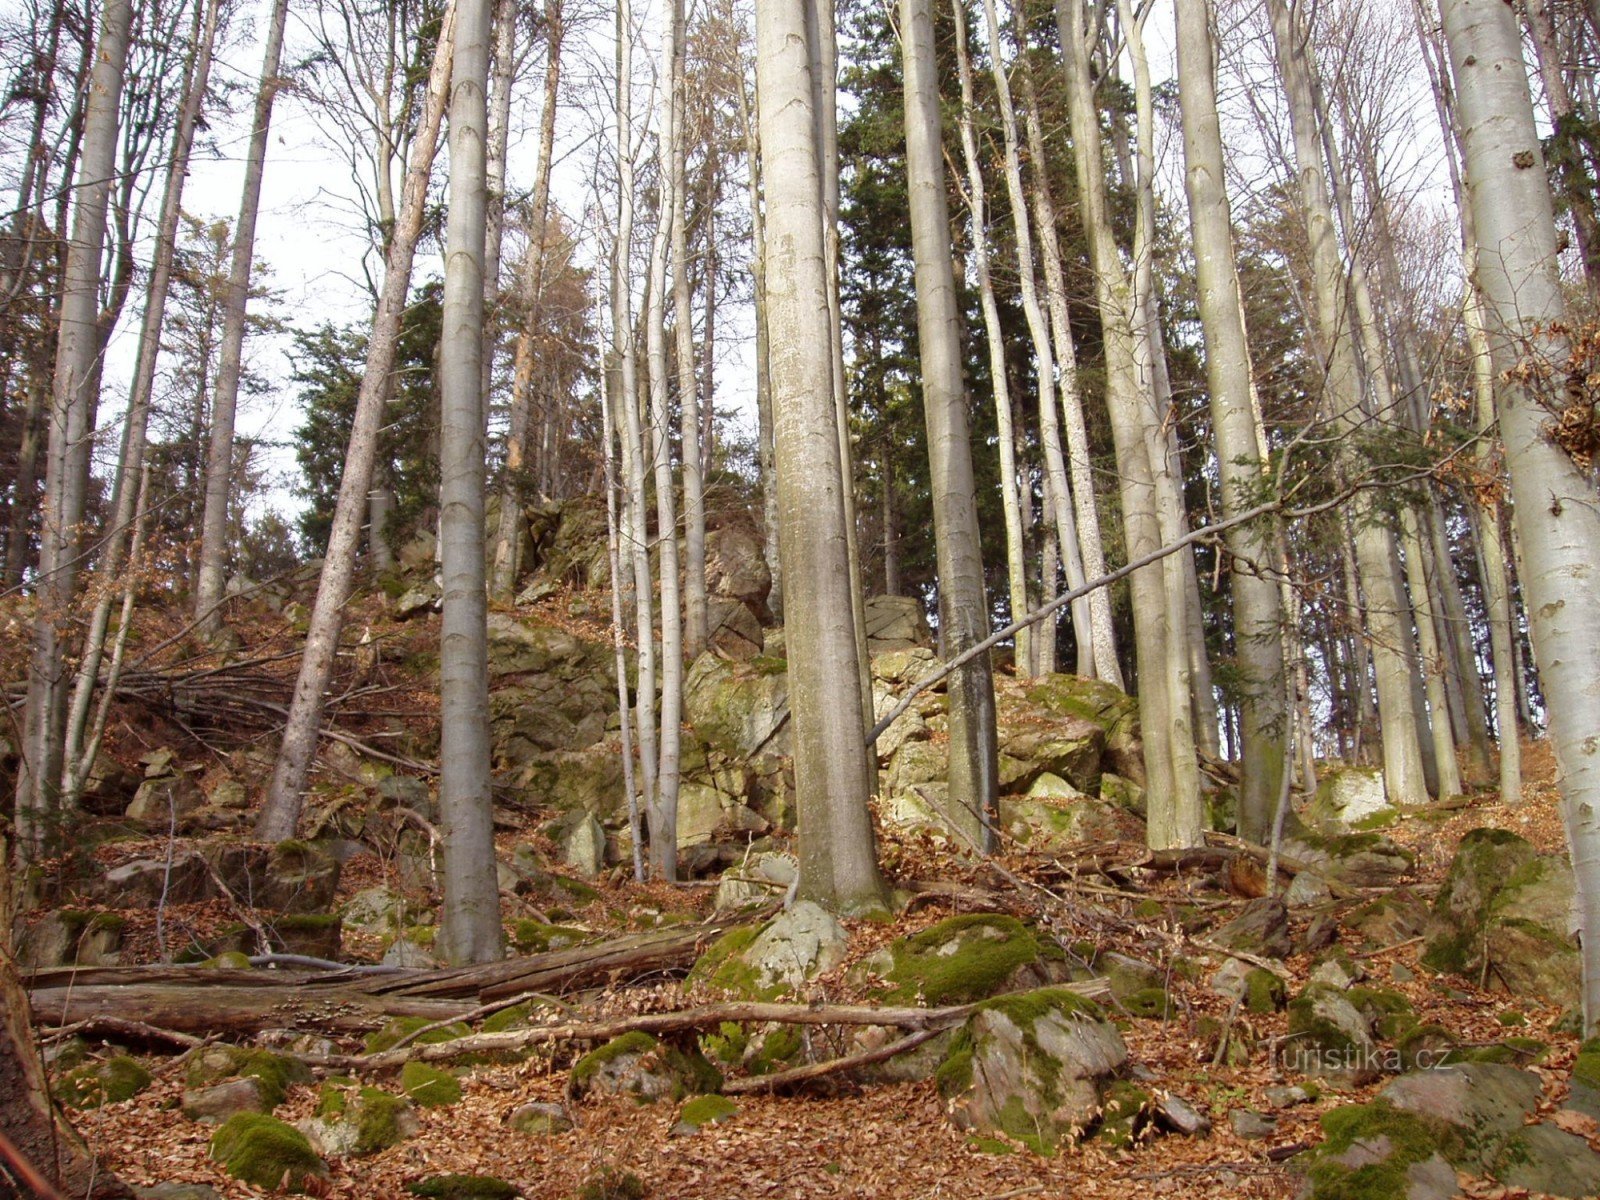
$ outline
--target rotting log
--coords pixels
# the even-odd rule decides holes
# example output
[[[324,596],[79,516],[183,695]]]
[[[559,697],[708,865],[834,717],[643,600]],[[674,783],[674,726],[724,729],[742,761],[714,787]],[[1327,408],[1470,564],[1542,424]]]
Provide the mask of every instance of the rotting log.
[[[369,1032],[396,1017],[456,1018],[473,1008],[466,1002],[404,996],[373,996],[352,988],[251,986],[234,984],[200,987],[179,983],[130,983],[119,985],[97,985],[41,988],[30,993],[35,1019],[40,1025],[61,1026],[108,1017],[175,1032],[205,1035],[246,1036],[267,1028],[289,1028],[341,1034]]]

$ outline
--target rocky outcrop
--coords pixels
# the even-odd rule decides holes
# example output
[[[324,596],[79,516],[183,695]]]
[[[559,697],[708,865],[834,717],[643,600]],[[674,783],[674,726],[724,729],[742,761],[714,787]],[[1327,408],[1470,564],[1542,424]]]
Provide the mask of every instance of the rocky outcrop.
[[[1563,855],[1540,855],[1528,841],[1505,830],[1477,829],[1464,836],[1430,914],[1422,963],[1435,970],[1457,974],[1515,994],[1535,996],[1566,1006],[1576,1005],[1579,997],[1580,958],[1572,931],[1574,886],[1571,868]]]
[[[953,1121],[961,1128],[1003,1133],[1046,1155],[1086,1133],[1103,1114],[1106,1089],[1128,1054],[1120,1034],[1094,1003],[1066,990],[1048,988],[1005,997],[982,1005],[957,1035],[936,1077]]]

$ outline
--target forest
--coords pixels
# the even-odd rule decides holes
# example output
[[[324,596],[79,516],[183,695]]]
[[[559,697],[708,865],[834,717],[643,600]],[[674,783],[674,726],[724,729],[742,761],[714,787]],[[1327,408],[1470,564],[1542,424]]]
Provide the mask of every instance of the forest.
[[[0,0],[0,1035],[0,1197],[438,1196],[444,1200],[1179,1195],[1424,1200],[1600,1196],[1600,388],[1600,0]]]

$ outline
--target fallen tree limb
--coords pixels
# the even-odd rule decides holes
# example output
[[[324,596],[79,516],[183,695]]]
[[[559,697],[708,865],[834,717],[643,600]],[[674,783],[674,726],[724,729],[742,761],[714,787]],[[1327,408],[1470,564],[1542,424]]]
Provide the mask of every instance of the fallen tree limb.
[[[458,1001],[426,999],[403,995],[374,996],[354,988],[309,987],[295,988],[253,986],[234,984],[196,988],[179,984],[126,984],[107,986],[73,986],[36,989],[29,994],[36,1021],[45,1026],[64,1026],[83,1021],[102,1020],[132,1022],[184,1034],[246,1036],[268,1028],[289,1028],[340,1034],[365,1033],[396,1017],[419,1016],[432,1020],[457,1019],[473,1006]]]
[[[734,1095],[763,1093],[890,1060],[914,1049],[941,1034],[945,1029],[930,1028],[918,1031],[876,1049],[771,1074],[728,1081],[722,1089],[724,1094]]]

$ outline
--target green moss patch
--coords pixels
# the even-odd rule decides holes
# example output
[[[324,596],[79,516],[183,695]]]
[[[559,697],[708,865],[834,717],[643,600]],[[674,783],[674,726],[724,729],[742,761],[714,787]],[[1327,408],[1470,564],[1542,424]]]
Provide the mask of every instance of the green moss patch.
[[[1285,985],[1281,977],[1271,971],[1257,967],[1247,972],[1244,978],[1245,991],[1244,1006],[1247,1012],[1260,1015],[1280,1011],[1285,1007],[1287,996]]]
[[[660,1043],[655,1037],[641,1031],[633,1031],[619,1036],[581,1057],[572,1068],[570,1077],[573,1083],[581,1085],[590,1081],[604,1066],[626,1055],[649,1053],[659,1047]]]
[[[303,1191],[309,1180],[326,1176],[326,1167],[300,1132],[286,1123],[261,1113],[240,1113],[230,1118],[215,1134],[211,1143],[211,1154],[232,1177],[260,1188]]]
[[[57,1086],[56,1095],[62,1104],[70,1108],[87,1109],[127,1100],[143,1091],[153,1082],[153,1076],[144,1066],[130,1056],[119,1055],[103,1062],[82,1066],[66,1075]]]
[[[583,930],[546,923],[531,919],[519,919],[511,922],[511,940],[516,949],[525,954],[540,953],[561,949],[579,944],[589,936]]]
[[[1408,1194],[1407,1169],[1432,1157],[1452,1141],[1445,1126],[1379,1101],[1369,1104],[1335,1109],[1323,1115],[1322,1124],[1327,1137],[1323,1145],[1316,1150],[1309,1174],[1316,1200],[1387,1200]],[[1335,1159],[1359,1142],[1369,1143],[1386,1138],[1391,1149],[1386,1159],[1353,1169]]]
[[[228,1078],[256,1078],[262,1086],[262,1098],[271,1108],[283,1103],[290,1086],[311,1082],[311,1071],[298,1060],[259,1049],[239,1047],[218,1047],[209,1049],[190,1060],[187,1071],[187,1083],[194,1088]]]
[[[695,1097],[686,1102],[680,1110],[674,1132],[694,1132],[707,1125],[722,1122],[732,1117],[738,1111],[735,1102],[724,1096],[713,1094],[703,1094]]]
[[[997,914],[967,914],[945,920],[916,935],[891,945],[893,965],[886,977],[893,987],[885,999],[891,1002],[908,1002],[920,998],[933,1007],[981,1001],[1001,990],[1017,969],[1039,960],[1038,943],[1025,926],[1013,917]]]
[[[406,1063],[402,1069],[400,1078],[401,1088],[410,1099],[424,1107],[438,1107],[454,1104],[462,1098],[462,1089],[459,1080],[449,1072],[421,1062],[412,1061]]]
[[[479,1175],[446,1174],[407,1183],[404,1187],[409,1194],[434,1200],[509,1200],[521,1194],[514,1186],[497,1178]]]
[[[392,1048],[404,1038],[419,1030],[436,1023],[432,1018],[418,1016],[396,1018],[365,1039],[365,1047],[369,1053],[376,1053]],[[457,1022],[423,1035],[410,1044],[437,1044],[468,1036],[471,1030],[465,1023]]]

